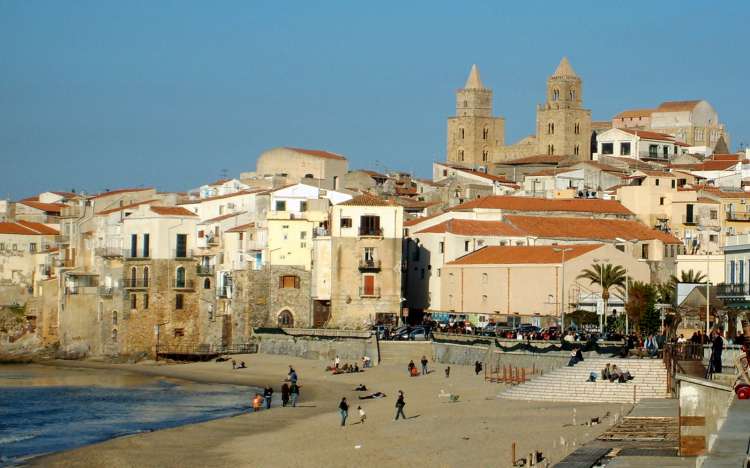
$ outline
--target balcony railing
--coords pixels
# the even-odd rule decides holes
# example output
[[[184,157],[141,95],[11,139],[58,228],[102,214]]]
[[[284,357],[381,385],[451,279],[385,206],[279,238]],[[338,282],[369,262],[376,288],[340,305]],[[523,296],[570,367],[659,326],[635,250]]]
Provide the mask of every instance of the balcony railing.
[[[194,280],[190,279],[180,280],[175,279],[172,284],[173,289],[188,290],[193,290],[195,289],[195,285]]]
[[[750,295],[750,285],[746,284],[729,284],[723,283],[717,285],[717,297],[742,297]]]
[[[122,257],[123,255],[123,249],[116,247],[96,247],[95,250],[95,255],[101,257],[107,258]]]
[[[100,286],[98,290],[99,296],[104,297],[111,297],[115,294],[116,288],[112,287],[108,287]]]
[[[359,289],[359,293],[360,297],[366,297],[379,298],[380,296],[380,288],[378,287],[372,288],[368,288],[360,287]]]
[[[726,211],[726,219],[729,221],[746,222],[750,221],[750,212],[746,212]]]
[[[377,259],[360,258],[359,263],[359,270],[381,270],[381,260]]]
[[[383,235],[383,229],[381,228],[365,227],[360,227],[359,232],[359,236],[364,237],[382,237]]]
[[[55,236],[55,242],[58,244],[69,244],[70,242],[70,236],[68,235],[59,235]]]
[[[211,265],[198,265],[196,269],[196,271],[197,275],[202,276],[213,276],[215,273],[215,266]]]
[[[682,218],[682,223],[686,225],[697,225],[701,223],[701,217],[696,215],[689,217],[687,215],[683,215]]]
[[[146,250],[141,249],[141,250],[136,249],[135,251],[129,248],[125,249],[124,248],[122,253],[124,258],[133,260],[140,259],[150,259],[150,255],[151,253],[150,249]]]
[[[330,236],[330,232],[326,229],[322,227],[318,227],[313,229],[313,237],[323,237]]]
[[[193,258],[193,253],[191,249],[173,249],[172,252],[172,258],[177,259],[186,259]]]
[[[127,289],[144,289],[149,287],[151,282],[150,279],[146,279],[142,278],[138,279],[127,278],[123,280],[123,287]]]

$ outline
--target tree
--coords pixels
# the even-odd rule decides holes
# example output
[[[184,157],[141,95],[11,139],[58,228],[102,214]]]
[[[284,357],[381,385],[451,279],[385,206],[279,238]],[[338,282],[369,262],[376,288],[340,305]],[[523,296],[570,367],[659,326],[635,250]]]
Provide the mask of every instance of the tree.
[[[674,286],[678,283],[689,283],[693,284],[706,282],[706,276],[702,272],[691,269],[686,271],[681,271],[679,279],[676,275],[671,275],[670,281]]]
[[[621,265],[602,264],[594,263],[591,268],[583,270],[577,278],[589,280],[591,285],[599,285],[602,289],[602,297],[604,308],[604,314],[606,315],[608,308],[608,303],[610,296],[610,289],[616,288],[621,291],[625,286],[626,282],[626,271]]]
[[[638,281],[629,281],[628,286],[628,301],[626,305],[626,311],[631,322],[638,325],[639,330],[643,333],[652,333],[658,330],[660,323],[660,317],[656,307],[658,295],[658,291],[655,285]]]

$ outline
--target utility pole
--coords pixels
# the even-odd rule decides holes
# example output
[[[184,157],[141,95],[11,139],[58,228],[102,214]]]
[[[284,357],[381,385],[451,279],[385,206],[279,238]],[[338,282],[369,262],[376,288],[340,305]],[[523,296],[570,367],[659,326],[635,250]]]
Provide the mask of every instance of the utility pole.
[[[557,252],[561,252],[562,256],[561,262],[562,266],[561,268],[562,272],[561,303],[561,335],[565,329],[565,308],[566,304],[565,297],[565,291],[566,287],[565,278],[565,253],[574,250],[571,248],[553,248],[553,251]]]

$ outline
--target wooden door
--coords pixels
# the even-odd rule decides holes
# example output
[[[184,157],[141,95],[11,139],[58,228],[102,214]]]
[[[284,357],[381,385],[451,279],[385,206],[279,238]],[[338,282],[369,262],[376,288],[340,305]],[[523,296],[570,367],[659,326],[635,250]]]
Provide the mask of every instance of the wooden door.
[[[375,289],[375,277],[371,275],[368,275],[364,276],[364,295],[370,296],[374,295]]]

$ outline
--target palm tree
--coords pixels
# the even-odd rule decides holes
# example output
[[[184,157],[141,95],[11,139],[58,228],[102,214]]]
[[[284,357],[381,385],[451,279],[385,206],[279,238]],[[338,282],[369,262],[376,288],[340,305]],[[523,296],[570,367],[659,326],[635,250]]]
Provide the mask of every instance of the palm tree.
[[[583,270],[577,278],[589,280],[591,285],[599,285],[602,289],[602,297],[604,308],[604,314],[606,314],[611,288],[616,288],[620,290],[625,288],[626,280],[626,269],[619,265],[605,264],[594,263],[591,268]]]
[[[686,271],[681,271],[679,279],[677,276],[673,275],[670,278],[670,282],[675,285],[678,283],[690,283],[694,284],[701,283],[705,283],[706,277],[702,272],[691,269]]]

